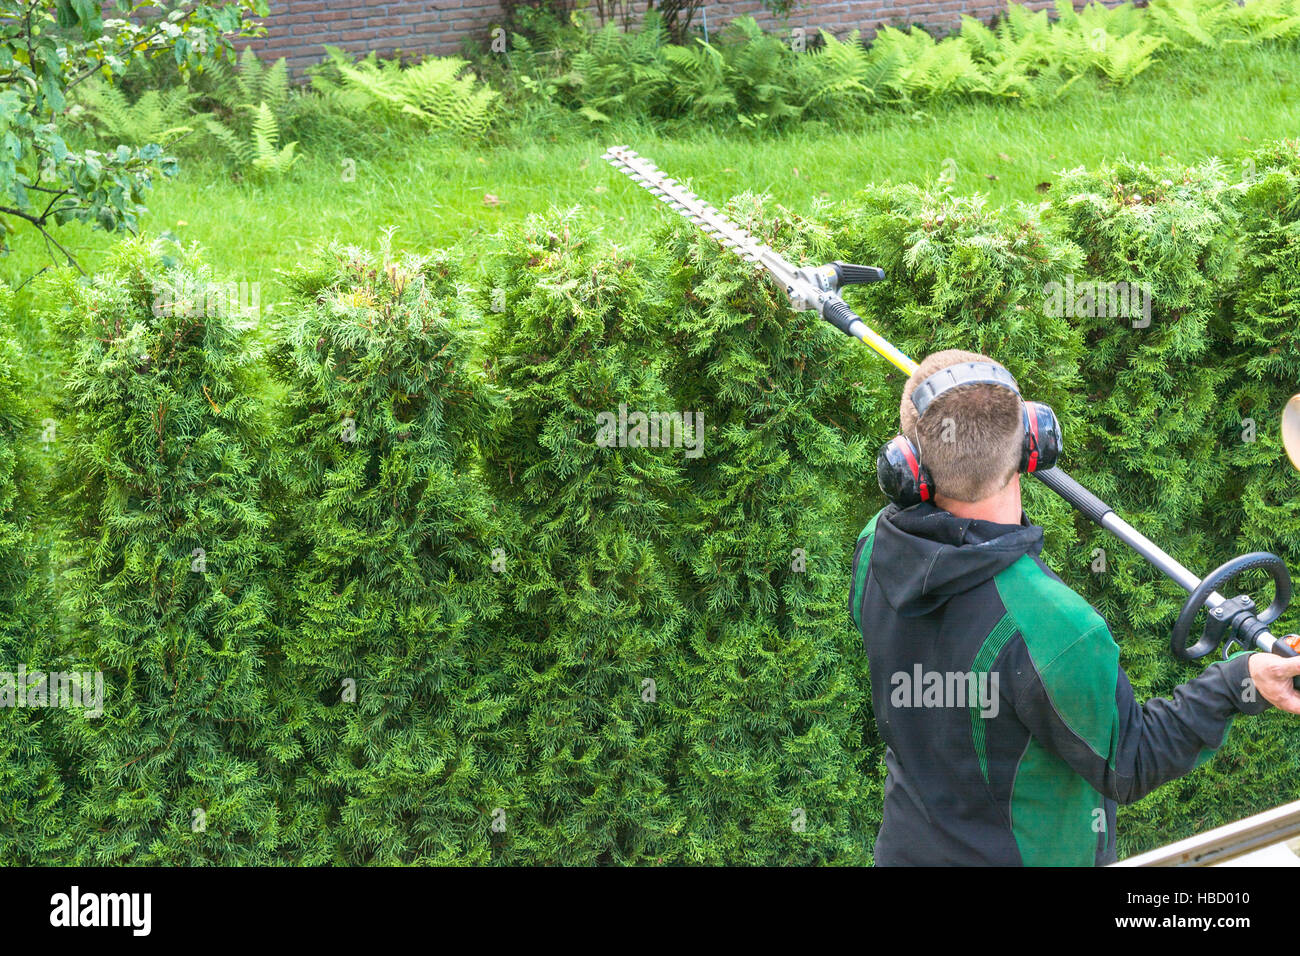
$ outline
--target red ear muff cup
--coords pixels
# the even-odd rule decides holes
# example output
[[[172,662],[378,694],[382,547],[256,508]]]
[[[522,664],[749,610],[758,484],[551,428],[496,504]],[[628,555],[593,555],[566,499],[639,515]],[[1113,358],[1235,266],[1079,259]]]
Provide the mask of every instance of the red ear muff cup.
[[[1061,426],[1053,410],[1044,403],[1023,402],[1024,412],[1025,436],[1020,469],[1024,474],[1053,468],[1059,459],[1063,446]]]
[[[912,443],[903,436],[896,436],[883,446],[877,456],[877,478],[882,492],[893,502],[902,507],[907,507],[928,500],[932,497],[931,481],[924,467],[920,464],[919,457]]]
[[[1037,469],[1039,460],[1039,434],[1036,410],[1029,408],[1030,403],[1022,403],[1022,412],[1024,432],[1024,441],[1020,468],[1021,472],[1031,474]]]

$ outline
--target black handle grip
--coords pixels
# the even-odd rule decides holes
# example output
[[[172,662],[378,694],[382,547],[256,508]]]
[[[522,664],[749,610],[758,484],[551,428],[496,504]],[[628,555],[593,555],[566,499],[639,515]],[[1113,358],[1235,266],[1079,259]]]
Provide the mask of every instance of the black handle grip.
[[[886,277],[883,269],[838,261],[831,264],[836,271],[838,285],[861,284],[884,281]]]
[[[1101,523],[1106,514],[1111,513],[1113,509],[1089,490],[1060,469],[1056,467],[1032,473],[1040,481],[1095,523]]]
[[[851,335],[850,327],[853,322],[860,321],[860,317],[841,299],[836,296],[828,296],[823,307],[822,314],[823,318],[843,333]]]

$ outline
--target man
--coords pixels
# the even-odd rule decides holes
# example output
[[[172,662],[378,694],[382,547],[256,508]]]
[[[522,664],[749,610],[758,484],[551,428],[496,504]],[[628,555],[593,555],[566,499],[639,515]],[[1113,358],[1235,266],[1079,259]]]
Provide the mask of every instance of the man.
[[[1290,680],[1300,673],[1300,659],[1244,652],[1212,665],[1166,698],[1138,704],[1103,618],[1041,562],[1042,528],[1028,523],[1022,512],[1019,476],[1028,459],[1026,411],[1011,376],[985,356],[952,350],[929,356],[906,383],[900,409],[902,432],[927,475],[929,500],[904,508],[891,503],[866,526],[854,557],[852,610],[868,653],[875,718],[887,746],[884,820],[874,850],[879,865],[1100,865],[1116,860],[1115,819],[1117,802],[1131,802],[1202,764],[1224,742],[1234,715],[1259,713],[1270,704],[1300,714],[1300,698]],[[986,383],[953,385],[982,376]]]

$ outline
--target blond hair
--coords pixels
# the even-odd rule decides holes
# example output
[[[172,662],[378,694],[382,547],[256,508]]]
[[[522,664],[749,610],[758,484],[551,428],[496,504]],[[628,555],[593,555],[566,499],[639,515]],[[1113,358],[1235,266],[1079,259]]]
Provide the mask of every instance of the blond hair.
[[[922,381],[942,369],[968,362],[999,364],[986,356],[961,350],[947,350],[928,355],[905,383],[900,408],[901,433],[917,448],[937,493],[962,502],[974,502],[988,498],[1004,488],[1019,470],[1024,434],[1021,399],[1007,388],[985,384],[961,385],[941,395],[931,403],[921,418],[911,400],[912,392]]]

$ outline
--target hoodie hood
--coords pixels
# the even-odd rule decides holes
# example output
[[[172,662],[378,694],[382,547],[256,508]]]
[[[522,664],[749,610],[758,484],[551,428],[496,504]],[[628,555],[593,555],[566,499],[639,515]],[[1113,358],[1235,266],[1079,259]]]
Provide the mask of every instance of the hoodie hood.
[[[1027,554],[1035,556],[1043,549],[1043,528],[1026,523],[1011,525],[970,518],[960,518],[927,502],[903,510],[892,504],[879,516],[870,558],[870,570],[891,607],[902,617],[918,617],[940,608],[949,598],[981,585]]]

